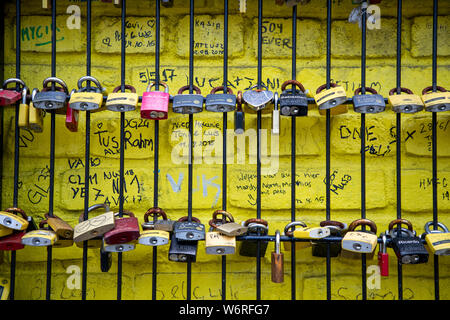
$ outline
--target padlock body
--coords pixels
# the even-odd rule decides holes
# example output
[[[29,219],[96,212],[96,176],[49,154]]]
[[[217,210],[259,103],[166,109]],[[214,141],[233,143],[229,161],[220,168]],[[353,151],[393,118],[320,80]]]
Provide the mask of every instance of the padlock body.
[[[170,220],[156,220],[154,224],[154,229],[156,230],[160,230],[164,231],[171,232],[173,231],[173,227],[176,221]]]
[[[195,262],[196,258],[198,242],[196,241],[179,241],[173,234],[171,237],[171,242],[168,255],[168,259],[171,261],[180,262]]]
[[[330,109],[319,109],[319,114],[325,116],[327,112],[327,110],[330,110],[330,115],[336,115],[348,113],[348,108],[347,104],[341,104],[337,106]]]
[[[5,227],[1,225],[0,226],[0,237],[8,236],[9,235],[13,233],[13,229]]]
[[[317,242],[311,241],[312,247],[312,255],[318,257],[327,257],[327,253],[328,247],[329,246],[330,257],[338,257],[341,252],[341,243],[339,242]],[[345,232],[339,229],[335,228],[328,228],[330,232],[330,236],[342,237]]]
[[[279,102],[280,100],[280,114],[284,116],[307,116],[308,112],[308,103],[306,94],[296,89],[294,93],[290,90],[284,90],[280,95]]]
[[[74,239],[66,239],[58,237],[56,241],[54,242],[53,247],[54,248],[64,248],[73,246],[74,241],[72,240]]]
[[[446,232],[447,233],[432,233],[426,234],[425,239],[428,246],[428,247],[433,254],[438,255],[450,255],[450,233]]]
[[[139,238],[140,235],[138,218],[134,217],[122,217],[124,218],[119,218],[115,220],[115,228],[109,231],[104,234],[104,239],[105,243],[110,245],[117,244],[123,244],[128,243],[135,240]]]
[[[100,268],[102,272],[108,272],[110,269],[112,265],[112,256],[111,252],[106,252],[102,247],[100,250]]]
[[[242,97],[245,102],[250,109],[254,111],[259,111],[263,109],[267,106],[268,103],[272,101],[274,97],[274,93],[272,91],[264,90],[248,90],[243,93]]]
[[[2,225],[8,228],[16,230],[23,230],[27,229],[28,225],[28,221],[21,217],[15,214],[3,211],[0,211],[0,225]]]
[[[0,300],[8,300],[9,298],[10,288],[10,284],[9,279],[4,278],[0,278]]]
[[[280,283],[284,282],[284,255],[285,254],[281,253],[272,252],[271,257],[271,278],[272,282],[276,283]]]
[[[75,110],[84,111],[90,111],[94,110],[99,109],[102,104],[103,100],[103,96],[101,93],[93,92],[76,92],[72,94],[72,95],[69,101],[70,107]]]
[[[103,238],[101,237],[97,237],[87,240],[86,239],[87,245],[87,249],[94,249],[101,248],[103,243]],[[77,247],[82,248],[83,248],[83,242],[76,242],[74,241]]]
[[[20,128],[28,128],[29,126],[29,105],[20,103],[22,104],[19,105],[19,115],[18,124]]]
[[[175,222],[173,230],[174,234],[177,239],[183,241],[196,241],[205,239],[205,229],[204,225],[193,221],[189,222],[190,221],[184,221],[182,222]]]
[[[72,132],[77,132],[78,130],[79,111],[71,108],[70,105],[67,108],[66,112],[66,116],[65,123],[67,129]]]
[[[170,235],[168,231],[158,230],[144,230],[141,234],[138,240],[139,244],[150,246],[156,246],[168,244]]]
[[[422,243],[419,237],[396,237],[392,239],[391,245],[400,263],[405,264],[412,264],[427,263],[429,255],[428,252]]]
[[[138,94],[130,92],[118,92],[114,93],[110,93],[107,98],[105,105],[107,109],[111,111],[122,112],[132,111],[135,110],[138,104]]]
[[[47,217],[47,222],[49,226],[58,236],[59,237],[67,239],[72,239],[73,237],[74,231],[72,227],[66,222],[63,220],[59,218],[53,217]]]
[[[235,134],[243,134],[245,130],[245,115],[243,111],[235,111],[234,116],[234,130]]]
[[[114,213],[111,211],[89,219],[80,223],[74,227],[74,242],[80,242],[95,238],[103,235],[107,232],[113,229],[115,225]]]
[[[248,230],[248,228],[234,222],[231,222],[223,224],[217,226],[216,231],[218,231],[223,234],[227,236],[233,237],[245,234]]]
[[[104,245],[103,249],[107,252],[126,252],[131,251],[135,249],[135,243],[124,243],[122,244],[110,244],[112,245],[104,244]]]
[[[13,104],[20,100],[22,96],[21,92],[13,91],[15,90],[0,89],[0,106],[4,106]]]
[[[150,92],[144,92],[142,97],[141,110],[140,108],[141,118],[146,119],[159,120],[163,120],[168,118],[168,111],[170,96],[168,92],[152,91]]]
[[[34,107],[33,103],[30,103],[29,108],[29,128],[34,131],[34,132],[39,133],[43,132],[43,111],[40,109]]]
[[[20,232],[11,234],[11,235],[4,237],[0,239],[0,251],[10,251],[19,250],[24,248],[24,244],[22,244],[22,237],[26,234],[24,233],[26,232],[22,231]]]
[[[30,246],[49,246],[54,244],[57,239],[57,237],[56,233],[50,230],[35,230],[33,231],[27,232],[22,238],[22,244]]]
[[[353,96],[354,111],[360,113],[371,113],[373,114],[383,112],[385,109],[385,104],[383,96],[376,94],[364,94],[358,95]]]
[[[295,238],[308,239],[320,239],[326,237],[330,235],[330,229],[325,227],[301,227],[294,230],[293,235]]]
[[[208,94],[205,101],[205,108],[207,111],[216,112],[229,112],[235,110],[236,102],[236,96],[232,94]]]
[[[379,252],[378,255],[378,259],[380,270],[380,275],[383,276],[389,276],[389,256],[387,253]]]
[[[236,241],[235,237],[226,236],[216,231],[206,232],[205,243],[206,253],[214,255],[221,255],[234,254],[236,247]]]
[[[203,103],[204,99],[203,96],[196,94],[178,94],[173,97],[173,112],[177,113],[186,114],[191,114],[198,113],[203,111]]]
[[[316,103],[318,106],[319,110],[323,110],[330,109],[334,108],[342,104],[347,100],[345,88],[339,86],[337,87],[333,87],[329,89],[322,90],[319,94],[315,95],[314,99],[315,99]]]
[[[342,240],[342,247],[343,251],[348,251],[358,253],[373,253],[377,245],[377,240],[378,240],[376,235],[371,233],[359,231],[348,231]]]
[[[52,110],[59,109],[64,107],[66,103],[67,96],[65,92],[57,91],[43,91],[37,92],[33,100],[33,106],[39,109]]]
[[[450,109],[450,92],[434,92],[423,95],[422,98],[423,102],[425,106],[425,110],[429,112],[436,112],[449,111]]]
[[[415,113],[421,111],[424,107],[423,103],[421,99],[418,95],[410,94],[401,94],[397,95],[390,95],[388,98],[389,102],[392,106],[392,110],[397,113]]]
[[[240,241],[239,251],[239,255],[243,256],[252,257],[257,257],[257,251],[258,243],[259,241],[260,253],[260,257],[264,257],[265,256],[268,243],[267,241],[257,240],[242,240],[244,241]],[[247,232],[247,235],[257,235],[257,233],[255,232]],[[267,231],[263,231],[259,234],[262,235],[267,235]]]

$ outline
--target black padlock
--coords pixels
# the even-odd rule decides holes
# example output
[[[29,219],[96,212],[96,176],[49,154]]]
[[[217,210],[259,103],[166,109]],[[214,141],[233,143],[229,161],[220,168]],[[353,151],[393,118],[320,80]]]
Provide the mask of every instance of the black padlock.
[[[279,98],[280,110],[280,114],[284,116],[307,116],[308,110],[308,104],[307,97],[305,93],[305,89],[303,85],[299,81],[295,80],[288,80],[283,83],[281,88],[282,92]],[[297,86],[301,90],[294,89],[290,90],[285,88],[289,85]]]
[[[411,222],[405,219],[397,219],[392,221],[389,225],[389,235],[391,238],[391,245],[400,263],[405,264],[415,264],[424,263],[428,262],[429,254],[425,247],[420,238],[416,236],[412,226]],[[401,228],[399,230],[393,227],[397,225],[399,226],[403,224],[408,225],[408,229]]]
[[[176,238],[174,233],[173,235],[172,233],[170,246],[168,254],[168,260],[176,262],[195,262],[196,260],[197,249],[198,245],[198,241],[181,241]]]
[[[244,111],[242,107],[242,91],[238,91],[237,96],[236,103],[237,101],[237,107],[234,113],[234,130],[235,134],[243,134],[245,130],[245,115]]]
[[[323,242],[311,241],[312,245],[312,255],[318,257],[327,257],[327,247],[330,246],[330,257],[335,257],[339,256],[342,248],[340,242],[327,242],[329,243]],[[347,224],[337,221],[333,221],[328,220],[320,222],[320,227],[328,227],[330,230],[330,237],[343,237],[344,233],[347,228]]]
[[[268,241],[258,240],[243,240],[240,245],[239,254],[242,256],[253,257],[257,257],[258,250],[258,241],[260,244],[260,257],[264,257],[265,255],[268,244]],[[249,219],[244,222],[243,226],[248,228],[246,235],[257,236],[258,234],[264,236],[268,233],[267,221],[260,219]]]
[[[193,85],[193,89],[197,94],[181,94],[185,91],[189,89],[189,86],[184,86],[179,89],[178,94],[173,97],[173,112],[178,113],[187,114],[191,114],[198,113],[203,111],[203,105],[204,99],[199,88]]]
[[[220,86],[212,89],[210,93],[206,97],[205,104],[205,108],[207,111],[218,112],[229,112],[235,110],[236,104],[236,97],[233,93],[232,89],[229,87],[227,87],[227,93],[216,94],[217,91],[224,90],[224,86]]]
[[[191,218],[191,221],[188,221],[188,217],[186,216],[179,219],[173,226],[173,232],[177,240],[184,241],[196,241],[205,239],[205,225],[201,224],[200,220],[194,217]]]
[[[103,245],[100,249],[100,263],[101,271],[103,272],[107,272],[110,270],[112,263],[112,253],[104,250]]]
[[[66,102],[69,95],[67,86],[64,81],[59,78],[55,77],[47,77],[43,82],[43,87],[42,91],[36,93],[32,101],[35,108],[49,110],[57,110],[62,113],[66,114],[65,113]],[[55,86],[55,90],[48,86],[49,83],[56,83],[62,86],[60,87]]]

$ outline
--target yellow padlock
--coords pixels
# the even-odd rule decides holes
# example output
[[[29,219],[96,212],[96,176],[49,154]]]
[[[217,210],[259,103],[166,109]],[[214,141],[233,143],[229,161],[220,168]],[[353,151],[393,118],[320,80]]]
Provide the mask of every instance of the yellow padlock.
[[[13,233],[13,229],[5,227],[5,226],[0,225],[0,237],[8,236],[9,235]]]
[[[28,217],[22,209],[18,208],[9,208],[2,211],[0,211],[0,225],[2,225],[5,227],[15,230],[26,230],[29,224],[28,219]],[[23,215],[21,216],[23,217],[18,216],[17,214]]]
[[[125,85],[125,89],[131,90],[131,92],[118,92],[121,88],[121,86],[116,87],[113,92],[108,95],[106,102],[106,108],[111,111],[123,112],[135,110],[138,104],[138,95],[135,88],[130,85]]]
[[[50,230],[42,229],[38,229],[40,230],[35,230],[28,232],[22,237],[21,241],[23,245],[34,246],[49,246],[53,245],[56,241],[57,237],[56,233]]]
[[[450,93],[445,88],[438,86],[435,88],[439,91],[434,92],[430,92],[434,89],[430,86],[423,89],[422,94],[422,99],[425,106],[425,110],[429,112],[435,112],[450,111]]]
[[[450,233],[447,227],[438,221],[437,225],[443,229],[443,231],[435,230],[430,230],[430,225],[434,225],[432,221],[426,223],[425,228],[425,239],[428,247],[432,254],[439,255],[450,255]]]
[[[0,278],[0,300],[8,300],[9,298],[10,287],[10,283],[8,279],[4,278]]]
[[[98,111],[101,109],[103,101],[103,94],[101,93],[103,89],[100,83],[96,78],[89,76],[83,76],[78,81],[78,86],[79,90],[71,94],[69,102],[70,108],[81,111]],[[97,87],[91,87],[89,88],[81,86],[84,81],[89,81],[94,83]]]
[[[330,108],[330,115],[336,115],[346,113],[348,112],[348,108],[346,104],[344,104],[347,100],[346,92],[344,88],[340,86],[338,86],[334,83],[330,83],[330,88],[326,90],[326,84],[322,85],[316,90],[316,94],[314,98],[318,107],[320,115],[326,115],[326,110]]]
[[[24,87],[22,91],[22,101],[19,106],[19,115],[18,124],[20,128],[28,128],[29,126],[29,106],[27,103],[27,94],[29,91],[27,87]]]
[[[414,95],[410,89],[404,88],[400,88],[400,91],[407,94],[395,94],[397,89],[394,88],[390,90],[388,100],[392,107],[392,110],[397,113],[415,113],[423,110],[424,106],[422,100],[418,95]]]
[[[308,227],[307,226],[304,222],[300,221],[294,221],[287,224],[284,229],[284,235],[286,236],[293,237],[295,231],[297,226],[304,228]],[[294,242],[295,244],[295,250],[299,250],[311,247],[312,243],[309,241],[303,241],[299,242]],[[285,251],[290,251],[291,249],[291,241],[283,241],[283,246]]]
[[[28,118],[29,126],[30,129],[37,133],[39,133],[43,132],[43,123],[44,111],[41,109],[35,108],[31,99],[29,106],[29,114]],[[35,87],[32,92],[32,100],[37,92],[37,89]]]
[[[366,253],[368,259],[372,259],[377,245],[378,238],[376,234],[377,230],[376,224],[372,221],[367,219],[359,219],[354,221],[349,225],[348,230],[341,242],[342,248],[341,256],[345,258],[355,259],[359,258],[361,253]],[[355,227],[366,225],[370,227],[370,231],[355,231]]]

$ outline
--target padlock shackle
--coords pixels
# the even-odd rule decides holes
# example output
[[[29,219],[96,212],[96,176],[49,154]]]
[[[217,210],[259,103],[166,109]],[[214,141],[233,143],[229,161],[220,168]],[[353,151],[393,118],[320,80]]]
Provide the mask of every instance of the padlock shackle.
[[[376,90],[373,88],[369,87],[365,87],[366,92],[369,92],[373,94],[378,94]],[[362,87],[358,88],[354,91],[354,95],[358,95],[362,92],[362,88],[360,88]]]
[[[136,89],[133,86],[125,84],[124,87],[125,91],[127,89],[131,91],[132,93],[136,93]],[[121,85],[117,86],[117,87],[113,89],[113,93],[117,93],[120,89],[121,91]]]
[[[37,88],[34,88],[31,92],[31,100],[33,100],[35,96],[39,91]]]
[[[297,80],[287,80],[282,84],[281,89],[282,91],[286,91],[285,90],[288,85],[294,85],[298,87],[304,94],[305,90],[305,89],[301,82],[300,82]]]
[[[146,213],[144,215],[144,220],[145,222],[149,222],[148,215],[149,217],[149,215],[153,217],[156,215],[156,217],[160,216],[164,219],[162,220],[167,220],[167,216],[163,209],[162,209],[158,207],[153,207],[149,209],[148,209]]]
[[[276,254],[280,254],[281,250],[281,235],[279,230],[277,229],[275,232],[275,250]]]
[[[21,90],[23,89],[26,85],[23,80],[16,78],[9,78],[4,81],[2,87],[3,89],[7,89],[7,85],[10,83],[19,83],[22,87],[22,89],[19,86],[19,90]]]
[[[350,224],[348,228],[348,231],[354,231],[356,227],[364,225],[369,226],[371,230],[370,231],[375,234],[377,233],[377,228],[376,224],[372,221],[368,219],[357,219]]]
[[[178,90],[178,94],[182,94],[185,91],[190,89],[190,87],[191,86],[187,85],[182,87]],[[201,94],[201,90],[196,86],[193,85],[192,88],[196,93],[200,95]]]
[[[321,85],[321,86],[317,88],[316,93],[317,94],[318,94],[322,91],[326,89],[327,85],[328,84],[325,84]],[[336,83],[331,83],[329,84],[330,88],[334,88],[338,86],[337,85]]]
[[[422,95],[424,95],[430,92],[431,91],[433,91],[433,87],[431,86],[429,86],[425,88],[422,91]],[[436,86],[436,90],[442,92],[446,92],[448,91],[444,88],[440,86]]]
[[[22,90],[22,104],[26,104],[27,96],[29,93],[30,92],[28,87],[26,85]]]
[[[110,206],[104,203],[100,203],[98,204],[93,205],[88,208],[88,213],[95,210],[100,208],[104,208],[105,212],[109,212],[110,210]],[[80,223],[84,221],[84,213],[85,212],[81,213],[80,218],[79,216],[79,221]]]
[[[215,220],[220,220],[216,218],[218,215],[222,215],[222,223],[226,223],[228,217],[229,221],[227,222],[234,222],[234,218],[231,213],[228,212],[224,210],[216,210],[213,214],[212,219]]]
[[[430,221],[426,223],[424,227],[425,231],[426,234],[433,233],[437,232],[439,230],[434,230],[432,231],[430,230],[430,226],[434,226],[435,225],[433,221]],[[449,231],[449,230],[443,223],[439,222],[437,222],[438,229],[440,227],[443,231],[444,233],[448,233]]]
[[[224,86],[220,86],[213,88],[210,93],[210,94],[214,94],[218,91],[224,91]],[[229,87],[227,87],[227,93],[229,94],[233,94],[233,92],[231,88]]]
[[[328,220],[324,220],[326,221],[322,221],[319,223],[320,227],[325,227],[332,226],[336,227],[341,230],[344,230],[346,228],[346,224],[343,223],[338,221]]]
[[[180,218],[176,221],[179,222],[183,222],[188,221],[189,217],[188,216],[184,216]],[[191,221],[198,222],[196,223],[201,223],[199,219],[195,217],[191,217]]]
[[[120,216],[121,219],[123,215],[129,215],[127,216],[132,217],[134,218],[135,216],[133,212],[127,210],[123,210],[121,214],[120,212],[114,213],[114,217],[116,217]],[[122,216],[119,215],[122,214]]]
[[[164,92],[167,93],[169,92],[169,88],[167,84],[163,82],[161,82],[160,80],[159,85],[161,85],[165,88]],[[150,92],[151,88],[154,86],[156,86],[156,81],[154,81],[150,83],[147,87],[146,92]]]
[[[251,86],[249,90],[253,90],[253,89],[258,88],[258,87],[257,83],[256,85]],[[262,84],[260,84],[260,87],[266,88],[265,89],[267,92],[268,88],[266,85]],[[256,89],[258,90],[254,90],[260,92],[260,91],[264,91],[261,89]]]
[[[397,229],[388,230],[387,232],[391,238],[403,237],[402,233],[403,234],[407,234],[407,236],[412,237],[414,237],[416,234],[416,232],[402,227],[399,230],[400,232],[400,236]]]
[[[278,110],[279,104],[279,97],[278,92],[274,92],[274,110]]]
[[[243,95],[242,91],[239,90],[236,96],[237,107],[236,108],[236,112],[242,112],[243,110],[242,105],[243,99]]]
[[[49,77],[45,79],[44,78],[43,84],[43,88],[49,88],[48,90],[50,90],[51,88],[48,87],[48,84],[51,83],[57,83],[61,85],[64,90],[64,91],[67,95],[69,94],[67,85],[66,84],[63,80],[57,77]],[[47,91],[47,90],[43,90],[43,91]]]
[[[409,88],[400,87],[400,92],[406,93],[409,94],[413,94],[412,90],[408,89]],[[397,88],[393,88],[389,91],[389,95],[393,95],[397,92]]]
[[[48,226],[48,222],[47,219],[44,219],[39,222],[39,227],[40,229],[44,229],[44,227],[47,223]]]
[[[82,87],[83,82],[88,81],[89,81],[93,82],[100,91],[103,89],[99,81],[95,78],[91,76],[84,76],[80,78],[77,83],[78,89],[80,89],[80,91],[83,87]],[[86,87],[84,87],[84,88],[88,88]]]
[[[264,230],[267,231],[268,231],[268,227],[266,225],[259,223],[253,222],[248,225],[248,231],[254,231],[254,230],[259,228]]]
[[[287,236],[292,236],[296,226],[307,227],[306,223],[305,223],[302,221],[294,221],[287,224],[284,229],[284,234]],[[288,230],[291,229],[293,230]]]
[[[409,231],[414,232],[412,223],[408,220],[404,219],[395,219],[389,223],[388,230],[390,231],[394,229],[394,226],[398,226],[405,225],[407,226]]]
[[[10,207],[12,208],[8,208],[4,210],[5,212],[12,213],[17,214],[15,215],[19,214],[26,220],[28,220],[28,216],[26,215],[25,211],[19,208],[15,207]]]
[[[263,219],[252,218],[247,220],[243,223],[243,226],[248,227],[249,224],[251,223],[255,223],[265,225],[266,227],[268,226],[268,222],[267,221]]]

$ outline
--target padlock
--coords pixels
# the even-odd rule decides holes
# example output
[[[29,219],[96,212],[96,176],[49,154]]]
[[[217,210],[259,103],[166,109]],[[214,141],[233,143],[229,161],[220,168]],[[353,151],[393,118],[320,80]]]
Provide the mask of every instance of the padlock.
[[[14,251],[22,249],[25,247],[22,243],[22,238],[25,234],[25,231],[22,231],[18,232],[14,232],[10,235],[5,237],[0,238],[0,251]]]
[[[356,89],[352,98],[354,107],[354,111],[360,113],[369,113],[373,114],[383,112],[385,109],[385,102],[383,96],[378,94],[376,90],[367,86],[365,89],[367,93],[369,92],[373,94],[360,94],[363,90],[360,88]]]
[[[58,237],[56,233],[52,230],[44,228],[44,226],[47,222],[46,220],[42,220],[39,224],[40,229],[28,232],[22,237],[22,244],[29,246],[34,246],[38,247],[47,246],[51,246],[57,241]]]
[[[418,95],[414,95],[410,89],[406,88],[400,88],[400,92],[407,93],[405,94],[396,94],[398,89],[394,88],[389,91],[389,95],[388,100],[392,107],[392,110],[397,113],[415,113],[423,110],[424,106],[422,100]]]
[[[227,93],[216,94],[217,91],[224,91],[224,87],[220,86],[212,89],[210,93],[206,96],[205,105],[205,110],[213,112],[227,112],[234,111],[236,106],[236,97],[233,93],[232,89],[229,87],[227,87]]]
[[[280,131],[280,118],[279,101],[278,94],[276,91],[274,94],[274,108],[272,112],[272,134],[277,135],[279,135]]]
[[[316,94],[314,98],[318,107],[320,115],[326,115],[326,110],[330,109],[330,115],[336,115],[346,113],[348,112],[348,108],[346,104],[344,104],[347,100],[346,92],[344,88],[334,83],[330,83],[330,88],[326,90],[326,84],[322,85],[316,90]]]
[[[70,108],[70,104],[67,108],[66,116],[65,121],[65,125],[68,130],[72,132],[77,132],[78,130],[79,115],[79,111],[74,109]]]
[[[229,236],[225,235],[218,231],[214,229],[212,225],[217,224],[210,220],[210,226],[211,226],[210,231],[206,233],[205,238],[205,244],[206,254],[219,255],[223,255],[234,254],[236,249],[236,238],[233,236]]]
[[[112,90],[114,91],[108,95],[106,102],[106,108],[111,111],[122,112],[132,111],[136,109],[138,102],[139,98],[135,88],[130,85],[124,85],[124,88],[129,90],[132,92],[119,92],[122,86],[118,86]]]
[[[211,227],[215,228],[219,232],[227,236],[234,237],[239,236],[244,234],[248,231],[248,227],[242,225],[234,222],[233,216],[228,212],[224,210],[216,210],[213,214],[212,219],[209,223]],[[216,223],[219,219],[217,217],[219,214],[223,216],[220,224]]]
[[[12,234],[14,230],[10,228],[5,227],[1,225],[0,226],[0,238],[6,236],[10,235]]]
[[[450,93],[445,88],[438,86],[436,87],[437,91],[432,93],[433,87],[430,86],[423,89],[422,94],[422,100],[425,106],[425,110],[429,112],[439,112],[446,111],[450,110]]]
[[[22,91],[26,86],[24,82],[20,79],[14,78],[8,78],[10,79],[6,79],[3,83],[2,89],[0,89],[0,106],[5,106],[14,104],[20,100],[22,96]],[[8,89],[7,86],[11,83],[15,83],[19,84],[19,88],[18,89],[14,88]]]
[[[245,130],[245,115],[244,111],[242,107],[242,91],[238,91],[236,100],[237,106],[237,107],[234,113],[234,130],[235,134],[243,134]]]
[[[376,224],[372,221],[368,219],[359,219],[352,222],[348,227],[348,231],[343,238],[341,242],[342,248],[341,256],[345,258],[354,259],[360,258],[362,253],[367,254],[367,259],[372,259],[376,248],[378,239],[376,234],[377,230]],[[354,231],[359,226],[369,226],[371,231]]]
[[[259,111],[265,109],[268,104],[273,101],[274,96],[273,92],[268,90],[267,86],[260,84],[265,90],[260,89],[252,90],[258,87],[258,85],[252,86],[249,90],[245,91],[242,95],[243,102],[249,107],[251,111]]]
[[[169,240],[170,234],[168,231],[160,230],[155,230],[153,221],[151,222],[146,222],[142,224],[143,230],[138,240],[138,243],[143,245],[154,246],[158,246],[168,244]]]
[[[187,114],[191,114],[198,113],[203,111],[203,104],[204,98],[201,94],[200,88],[193,86],[193,90],[197,93],[195,94],[182,94],[184,91],[189,90],[189,86],[184,86],[179,89],[178,94],[173,97],[173,112],[178,113]]]
[[[104,251],[109,252],[126,252],[131,251],[135,249],[135,242],[137,242],[133,240],[132,242],[117,244],[107,244],[105,243],[105,239],[103,239],[103,247]]]
[[[434,230],[430,230],[430,226],[434,225],[433,221],[430,221],[425,224],[424,230],[425,228],[425,233],[421,236],[425,238],[428,247],[432,254],[439,255],[450,255],[450,233],[447,227],[443,223],[437,222],[437,226],[441,228],[443,231],[437,230],[439,229]]]
[[[78,91],[72,94],[69,101],[70,107],[75,110],[84,111],[99,111],[102,109],[103,97],[102,91],[104,90],[101,85],[99,81],[95,78],[91,76],[82,76],[78,81],[77,85],[78,87]],[[95,87],[82,87],[83,82],[88,81],[95,83]]]
[[[104,250],[103,245],[100,249],[100,268],[102,272],[108,272],[110,269],[112,265],[112,253]]]
[[[125,211],[121,214],[129,216],[127,217],[118,217],[120,213],[116,213],[115,226],[112,230],[109,231],[104,234],[104,242],[109,245],[123,244],[131,242],[138,239],[140,235],[138,219],[134,215],[131,211]]]
[[[61,219],[55,216],[51,217],[47,214],[45,215],[46,219],[41,221],[39,225],[42,230],[46,224],[47,225],[49,226],[45,229],[51,230],[55,232],[57,236],[57,238],[53,244],[52,245],[53,248],[64,248],[73,246],[73,228],[71,233],[70,231],[65,232],[64,228],[65,228],[63,223],[62,225],[61,223],[62,229],[57,226],[61,224],[58,221],[57,222],[53,221],[52,222],[53,227],[48,223],[49,219],[56,220],[60,220],[63,221]],[[65,237],[63,236],[67,236],[67,238]]]
[[[165,7],[169,8],[173,7],[173,1],[175,0],[161,0],[161,4]]]
[[[168,219],[166,213],[161,208],[157,207],[153,207],[148,210],[144,215],[144,219],[145,223],[149,223],[149,218],[147,217],[151,216],[154,217],[153,226],[154,230],[160,230],[170,232],[174,231],[173,230],[173,226],[175,223],[175,221]],[[162,219],[157,219],[158,215],[162,217]]]
[[[405,219],[396,219],[391,221],[389,225],[389,235],[391,239],[391,245],[398,259],[401,264],[416,264],[429,262],[428,261],[429,254],[425,247],[422,243],[420,238],[416,236],[412,226],[411,222]],[[400,231],[400,235],[395,228],[393,227],[397,225],[398,226],[403,225],[407,225],[409,229],[403,229],[406,231],[406,235]]]
[[[378,263],[380,270],[380,275],[383,276],[389,276],[389,256],[387,252],[387,237],[385,233],[381,233],[382,242],[381,243],[379,247],[378,258]]]
[[[21,128],[29,128],[29,106],[27,103],[27,94],[29,91],[27,87],[23,87],[25,88],[22,91],[22,100],[19,106],[19,113],[18,126]]]
[[[88,213],[96,209],[103,208],[106,212],[102,214],[84,221],[84,213],[81,214],[79,220],[79,224],[74,227],[74,243],[81,243],[78,246],[82,247],[84,245],[80,242],[93,239],[92,245],[99,248],[101,245],[101,241],[99,244],[99,239],[107,232],[113,229],[115,225],[115,221],[114,214],[110,209],[108,205],[104,204],[97,204],[88,208]]]
[[[338,257],[341,251],[341,246],[340,242],[326,242],[328,243],[322,242],[312,241],[312,255],[318,257],[327,257],[327,251],[329,246],[329,257]],[[345,233],[347,228],[347,224],[337,221],[326,220],[320,222],[320,227],[324,227],[328,228],[330,232],[330,236],[337,237],[342,237]]]
[[[24,211],[22,209],[18,208],[9,208],[2,211],[0,211],[0,225],[2,225],[5,227],[15,230],[23,230],[27,229],[28,225],[29,225],[28,218]],[[22,217],[18,216],[19,213]]]
[[[156,82],[151,82],[148,86],[142,97],[141,109],[140,110],[141,118],[155,120],[163,120],[168,118],[168,111],[170,99],[169,88],[166,83],[161,82],[158,84],[164,87],[164,92],[158,91],[151,91],[151,88],[156,85]]]
[[[68,223],[57,216],[55,215],[51,216],[47,213],[44,215],[45,217],[49,227],[54,231],[55,231],[58,236],[59,237],[67,239],[73,239],[74,231],[74,230]]]
[[[259,241],[260,253],[260,257],[264,257],[265,255],[268,244],[268,241],[258,240],[244,240],[240,242],[239,251],[239,255],[243,256],[252,257],[257,257],[258,251],[258,243]],[[267,221],[260,219],[249,219],[243,222],[243,226],[248,228],[246,235],[254,236],[259,234],[263,236],[267,235],[268,231]]]
[[[42,109],[35,108],[33,102],[33,100],[35,96],[38,91],[38,89],[34,88],[31,94],[31,100],[29,104],[29,114],[28,118],[29,128],[34,131],[34,132],[39,133],[43,132],[43,121],[44,113]]]
[[[55,113],[59,113],[66,114],[66,102],[69,94],[68,89],[66,83],[62,79],[55,77],[47,77],[43,82],[43,87],[42,91],[36,93],[32,101],[35,108],[49,110],[55,110]],[[54,90],[48,86],[51,83],[55,83],[61,85],[61,87],[55,86]]]
[[[170,246],[168,254],[168,260],[176,262],[195,262],[197,253],[198,241],[181,241],[176,238],[174,233],[173,235],[172,233]]]
[[[272,282],[277,283],[283,283],[284,281],[284,255],[281,251],[281,238],[280,231],[276,229],[275,236],[275,250],[271,255],[271,278]]]
[[[191,218],[191,221],[189,221],[187,216],[181,218],[174,224],[173,228],[173,232],[177,240],[184,241],[196,241],[205,239],[205,225],[201,224],[200,220],[194,217]]]
[[[282,84],[281,88],[282,92],[279,99],[280,101],[280,111],[281,115],[286,116],[307,116],[308,110],[308,103],[307,98],[304,87],[299,81],[295,80],[287,80]],[[288,85],[293,85],[294,89],[286,89]],[[299,90],[296,89],[295,90],[295,86],[299,88]]]
[[[302,242],[295,241],[285,241],[283,242],[284,250],[286,251],[290,251],[292,247],[292,242],[295,244],[295,250],[299,250],[311,247],[312,245],[311,241],[300,241]],[[290,237],[293,237],[296,227],[299,227],[306,228],[307,226],[304,222],[300,221],[292,221],[285,226],[283,235]]]
[[[0,278],[0,300],[7,300],[9,299],[10,285],[9,280],[5,278]]]
[[[296,228],[293,232],[293,236],[296,238],[303,239],[321,239],[326,237],[330,235],[330,229],[326,227],[309,227],[305,226],[305,227]]]

